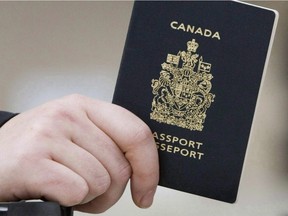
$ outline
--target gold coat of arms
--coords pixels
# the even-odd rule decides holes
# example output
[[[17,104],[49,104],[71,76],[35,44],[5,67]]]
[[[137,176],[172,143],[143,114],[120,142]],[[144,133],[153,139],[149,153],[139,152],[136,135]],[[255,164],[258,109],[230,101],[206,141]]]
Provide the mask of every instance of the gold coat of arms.
[[[152,103],[152,111],[150,114],[150,118],[157,121],[157,122],[164,123],[192,130],[202,131],[204,127],[203,125],[206,117],[206,112],[216,96],[210,92],[212,85],[211,81],[213,77],[211,73],[211,64],[203,61],[203,57],[196,53],[199,44],[193,39],[187,42],[187,51],[179,51],[177,55],[169,54],[167,56],[166,62],[162,64],[162,68],[159,79],[152,79],[152,92],[154,96]]]

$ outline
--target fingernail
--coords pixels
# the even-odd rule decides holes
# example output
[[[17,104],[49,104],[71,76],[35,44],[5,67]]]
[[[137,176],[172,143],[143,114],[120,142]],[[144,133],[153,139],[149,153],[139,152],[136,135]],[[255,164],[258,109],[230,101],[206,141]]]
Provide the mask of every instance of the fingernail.
[[[148,208],[152,205],[155,192],[155,190],[152,190],[150,191],[144,195],[140,201],[140,208]]]

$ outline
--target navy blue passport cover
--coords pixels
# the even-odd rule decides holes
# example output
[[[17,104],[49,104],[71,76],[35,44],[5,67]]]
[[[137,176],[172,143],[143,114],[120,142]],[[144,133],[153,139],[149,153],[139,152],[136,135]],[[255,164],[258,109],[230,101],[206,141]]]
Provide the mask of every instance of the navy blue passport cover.
[[[148,124],[152,131],[158,148],[160,161],[160,180],[159,185],[178,190],[232,203],[236,200],[245,154],[261,81],[275,28],[278,15],[275,11],[233,1],[158,1],[135,1],[133,10],[117,82],[112,102],[130,110]]]

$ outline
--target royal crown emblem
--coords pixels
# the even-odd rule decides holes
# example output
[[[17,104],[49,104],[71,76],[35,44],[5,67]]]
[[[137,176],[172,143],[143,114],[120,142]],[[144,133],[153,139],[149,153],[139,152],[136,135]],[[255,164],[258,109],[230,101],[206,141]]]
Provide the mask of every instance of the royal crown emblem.
[[[193,39],[187,42],[187,51],[179,51],[177,55],[169,54],[167,56],[166,62],[162,64],[162,68],[159,79],[152,79],[152,92],[154,96],[152,103],[152,111],[150,114],[150,118],[158,122],[173,125],[191,130],[202,131],[204,127],[203,125],[205,121],[207,110],[214,101],[215,95],[210,92],[212,86],[211,81],[213,77],[211,73],[211,64],[203,61],[203,57],[196,53],[199,44]]]

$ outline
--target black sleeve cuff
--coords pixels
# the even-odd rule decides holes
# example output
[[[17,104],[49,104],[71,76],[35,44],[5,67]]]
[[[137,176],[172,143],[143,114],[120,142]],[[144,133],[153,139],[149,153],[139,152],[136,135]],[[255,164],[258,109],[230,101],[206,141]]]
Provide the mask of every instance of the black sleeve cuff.
[[[0,127],[1,127],[8,121],[12,118],[18,114],[2,111],[0,111]]]

